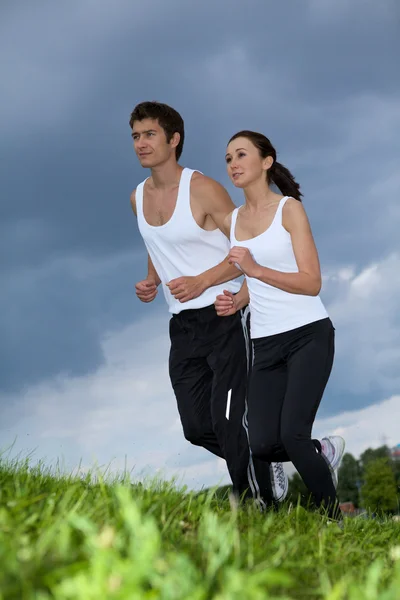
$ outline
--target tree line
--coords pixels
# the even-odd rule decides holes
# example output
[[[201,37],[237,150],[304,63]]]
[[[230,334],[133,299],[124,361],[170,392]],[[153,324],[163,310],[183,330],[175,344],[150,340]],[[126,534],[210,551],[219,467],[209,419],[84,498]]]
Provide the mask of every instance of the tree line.
[[[391,514],[400,513],[400,458],[392,456],[391,449],[384,445],[376,449],[369,448],[363,452],[358,460],[350,453],[344,454],[339,473],[339,477],[337,491],[340,504],[348,504],[356,509]],[[309,494],[300,476],[296,473],[289,479],[289,489],[288,500],[296,503],[300,500],[301,504],[306,505],[309,501]]]

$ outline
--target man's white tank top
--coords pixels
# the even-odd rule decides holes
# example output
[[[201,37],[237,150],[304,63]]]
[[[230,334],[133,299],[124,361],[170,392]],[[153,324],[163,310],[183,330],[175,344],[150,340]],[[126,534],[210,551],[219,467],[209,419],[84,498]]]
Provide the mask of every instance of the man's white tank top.
[[[246,276],[250,299],[250,322],[252,339],[264,337],[285,332],[328,317],[328,314],[319,296],[310,296],[290,293],[265,283],[258,279]],[[295,257],[290,234],[282,225],[282,211],[288,197],[284,197],[279,203],[274,219],[266,231],[254,238],[242,241],[238,241],[235,236],[235,228],[239,209],[235,209],[232,214],[231,227],[231,246],[241,246],[249,249],[255,261],[262,266],[286,273],[299,271]]]
[[[203,308],[214,303],[217,295],[227,289],[234,293],[240,290],[240,281],[233,281],[210,287],[197,298],[184,303],[180,302],[174,298],[166,284],[173,279],[183,276],[196,276],[214,267],[223,261],[229,253],[229,241],[220,230],[206,231],[199,226],[193,217],[190,204],[190,183],[192,175],[195,171],[184,167],[181,176],[175,209],[169,221],[160,226],[150,226],[144,218],[143,207],[143,192],[145,180],[136,187],[136,204],[138,224],[139,229],[155,268],[159,276],[170,313],[177,314],[183,310]]]

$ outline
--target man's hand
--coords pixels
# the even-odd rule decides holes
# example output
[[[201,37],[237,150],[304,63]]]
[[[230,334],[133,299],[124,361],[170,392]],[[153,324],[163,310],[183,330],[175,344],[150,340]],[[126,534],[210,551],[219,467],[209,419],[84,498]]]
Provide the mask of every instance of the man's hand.
[[[208,287],[204,279],[201,275],[196,276],[184,276],[171,280],[167,285],[172,295],[182,303],[189,301],[200,296]]]
[[[156,281],[152,278],[148,278],[144,280],[139,282],[135,286],[136,294],[139,299],[143,302],[147,303],[153,301],[158,293]]]
[[[238,296],[227,290],[224,290],[223,294],[217,296],[214,304],[218,316],[230,316],[236,313],[239,308],[238,303]]]
[[[255,272],[256,273],[259,266],[257,262],[253,258],[251,253],[249,249],[245,247],[238,247],[236,246],[231,248],[228,258],[228,262],[237,266],[241,269],[244,274],[250,277],[256,277]]]

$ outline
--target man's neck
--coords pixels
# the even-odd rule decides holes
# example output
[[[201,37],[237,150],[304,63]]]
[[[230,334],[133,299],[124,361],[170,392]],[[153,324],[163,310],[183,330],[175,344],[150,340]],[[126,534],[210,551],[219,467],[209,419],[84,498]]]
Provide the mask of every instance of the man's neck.
[[[152,182],[155,188],[162,190],[164,190],[172,188],[179,184],[181,174],[184,168],[175,162],[172,163],[166,163],[158,166],[151,169],[151,176]]]

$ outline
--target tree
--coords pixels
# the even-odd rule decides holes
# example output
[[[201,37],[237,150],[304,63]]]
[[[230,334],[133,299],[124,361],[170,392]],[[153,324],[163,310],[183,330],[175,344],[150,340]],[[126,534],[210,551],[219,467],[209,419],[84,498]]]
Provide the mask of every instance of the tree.
[[[400,488],[400,457],[397,456],[392,458],[392,463],[395,476],[398,488]]]
[[[360,506],[359,490],[361,483],[361,470],[358,462],[351,453],[346,453],[343,457],[341,466],[339,470],[337,493],[340,502],[352,502],[356,508]]]
[[[398,459],[394,461],[393,462],[395,477],[398,488],[400,488],[400,460]]]
[[[364,507],[372,511],[390,512],[395,511],[398,507],[397,486],[393,470],[387,457],[376,459],[367,463],[364,474],[364,484],[361,491],[362,498]]]
[[[383,459],[385,458],[391,461],[390,452],[389,448],[385,445],[382,446],[375,449],[369,448],[362,453],[360,457],[360,465],[363,470],[365,470],[368,464],[371,462],[381,458]]]

